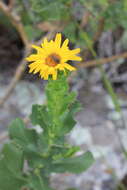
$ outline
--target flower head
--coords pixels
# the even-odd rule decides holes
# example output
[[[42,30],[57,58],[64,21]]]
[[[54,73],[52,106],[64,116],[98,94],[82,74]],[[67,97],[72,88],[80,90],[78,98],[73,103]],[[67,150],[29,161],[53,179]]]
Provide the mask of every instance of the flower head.
[[[76,68],[67,63],[68,60],[79,61],[81,61],[81,57],[77,56],[76,53],[77,55],[80,51],[80,48],[74,49],[75,50],[70,50],[68,46],[69,40],[67,39],[64,41],[62,45],[61,44],[61,38],[62,38],[60,33],[57,33],[54,42],[53,40],[47,41],[46,37],[40,47],[33,45],[31,46],[37,50],[37,54],[33,54],[26,58],[27,61],[32,62],[29,66],[30,70],[29,72],[33,72],[35,74],[39,72],[41,77],[47,80],[50,75],[51,75],[53,80],[55,80],[57,79],[57,75],[59,70],[65,71],[66,69],[70,71],[76,70]]]

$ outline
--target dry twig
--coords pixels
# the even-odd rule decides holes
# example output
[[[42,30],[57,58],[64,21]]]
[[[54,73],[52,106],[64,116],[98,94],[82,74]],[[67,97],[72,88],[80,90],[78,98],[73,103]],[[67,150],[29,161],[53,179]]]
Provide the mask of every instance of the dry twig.
[[[26,34],[24,30],[24,28],[21,22],[21,20],[19,16],[14,14],[9,8],[9,7],[2,2],[0,2],[0,9],[9,19],[13,25],[17,30],[18,31],[25,46],[29,46],[29,42]]]
[[[27,36],[25,32],[24,27],[21,22],[20,17],[17,17],[19,16],[13,14],[9,8],[10,7],[6,6],[3,2],[0,2],[0,8],[5,15],[9,18],[11,22],[15,27],[19,33],[20,36],[23,42],[25,47],[25,51],[24,56],[25,57],[29,54],[31,49]],[[16,70],[15,74],[12,80],[7,88],[7,90],[3,98],[1,99],[0,100],[0,106],[3,106],[4,103],[8,98],[12,92],[15,87],[17,83],[20,79],[26,67],[26,61],[23,59]]]
[[[7,88],[6,92],[3,98],[0,99],[0,106],[3,106],[5,102],[9,97],[11,94],[17,83],[20,79],[26,67],[26,61],[23,59],[16,70],[14,77],[13,76],[12,80]],[[25,57],[30,53],[30,49],[26,49],[28,50],[25,52],[24,58]]]
[[[109,63],[114,61],[118,59],[122,59],[123,57],[123,59],[127,58],[127,52],[117,55],[112,56],[107,58],[103,58],[90,61],[89,61],[83,63],[79,63],[78,66],[86,68],[86,67],[90,67],[97,66],[97,65]]]
[[[8,8],[11,10],[12,10],[15,2],[15,0],[9,0]]]

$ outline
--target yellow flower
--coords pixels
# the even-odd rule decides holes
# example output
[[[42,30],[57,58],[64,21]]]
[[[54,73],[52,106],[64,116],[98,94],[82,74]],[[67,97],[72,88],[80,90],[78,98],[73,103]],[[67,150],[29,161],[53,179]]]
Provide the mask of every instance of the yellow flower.
[[[69,60],[77,61],[81,61],[81,57],[77,56],[76,53],[77,55],[80,51],[80,48],[75,49],[70,51],[68,45],[69,41],[70,40],[66,39],[61,46],[61,34],[59,33],[57,33],[54,41],[50,39],[49,43],[46,38],[44,40],[40,47],[33,45],[31,46],[37,50],[37,54],[33,54],[26,58],[27,61],[32,62],[29,66],[30,70],[29,72],[33,72],[35,74],[39,72],[42,79],[43,77],[46,81],[48,79],[49,75],[52,75],[52,79],[56,81],[57,77],[58,70],[63,70],[64,72],[66,68],[67,70],[71,71],[76,70],[76,68],[71,66],[66,62]]]

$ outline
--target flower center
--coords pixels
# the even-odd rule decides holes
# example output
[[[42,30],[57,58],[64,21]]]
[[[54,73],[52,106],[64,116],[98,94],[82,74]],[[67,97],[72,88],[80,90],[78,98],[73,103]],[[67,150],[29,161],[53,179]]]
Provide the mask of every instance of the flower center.
[[[54,67],[58,64],[60,63],[60,56],[54,53],[54,54],[49,55],[46,59],[45,62],[46,65]]]

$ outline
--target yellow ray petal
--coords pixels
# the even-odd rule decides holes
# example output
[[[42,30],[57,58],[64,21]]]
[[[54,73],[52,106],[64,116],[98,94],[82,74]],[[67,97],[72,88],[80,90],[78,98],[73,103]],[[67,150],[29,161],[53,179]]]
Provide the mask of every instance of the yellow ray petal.
[[[30,73],[34,71],[38,66],[35,62],[29,65],[30,70],[29,71]]]
[[[82,61],[82,58],[78,56],[70,56],[69,60],[76,61]]]
[[[76,70],[76,68],[66,63],[64,63],[64,67],[69,70],[72,71]]]
[[[44,79],[47,80],[48,80],[49,75],[48,74],[48,70],[45,74],[44,72]]]
[[[30,57],[24,58],[28,61],[36,61],[40,59],[40,56],[37,54],[33,54],[29,56]]]
[[[44,64],[45,65],[41,65],[40,74],[42,77],[43,78],[48,71],[48,66]]]
[[[53,76],[53,80],[56,80],[57,78],[57,70],[54,70]]]
[[[30,73],[34,71],[34,68],[30,68],[29,70],[29,74]]]
[[[63,43],[62,47],[60,48],[64,48],[62,49],[67,48],[69,41],[67,38]]]
[[[61,45],[61,33],[57,33],[56,35],[55,42],[56,45],[59,49]]]
[[[44,51],[41,47],[34,45],[31,46],[39,52],[37,53],[44,53]]]
[[[46,37],[45,37],[41,45],[43,47],[48,45],[48,41]]]
[[[55,80],[57,79],[57,69],[56,71],[55,67],[50,67],[52,68],[49,68],[48,72],[49,76],[51,73],[53,80]]]
[[[77,48],[73,50],[70,50],[70,53],[74,55],[74,54],[78,54],[80,52],[80,48]]]
[[[55,68],[61,70],[65,71],[63,70],[65,70],[64,65],[65,64],[60,63],[62,64],[58,64]]]
[[[39,72],[41,68],[40,67],[36,67],[36,68],[33,73],[35,74]]]

